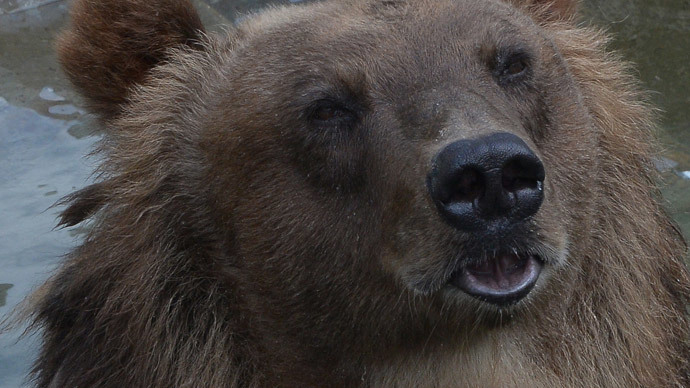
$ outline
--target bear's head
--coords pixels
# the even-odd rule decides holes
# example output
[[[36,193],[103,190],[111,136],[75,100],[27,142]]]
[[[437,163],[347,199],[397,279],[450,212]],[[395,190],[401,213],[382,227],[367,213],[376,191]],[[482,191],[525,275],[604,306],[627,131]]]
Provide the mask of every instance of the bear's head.
[[[351,303],[351,296],[372,295],[372,299],[420,297],[449,314],[514,308],[535,298],[566,261],[574,240],[585,240],[596,161],[596,134],[582,95],[557,47],[532,16],[502,1],[358,1],[273,9],[250,18],[223,36],[205,36],[191,12],[154,4],[170,13],[155,12],[159,20],[130,4],[143,21],[95,27],[93,20],[76,20],[97,29],[87,46],[69,40],[84,38],[76,34],[63,37],[62,58],[69,73],[107,124],[116,169],[109,185],[132,173],[127,191],[141,203],[171,198],[139,215],[144,218],[173,210],[175,220],[160,232],[181,232],[190,245],[205,244],[195,233],[210,233],[213,243],[222,242],[225,250],[211,255],[232,278],[239,267],[265,299],[279,306],[293,305],[296,295],[304,295],[315,307],[322,303]],[[126,27],[139,28],[131,42],[99,40],[97,34],[123,36]],[[132,207],[134,198],[117,199]],[[558,8],[541,11],[553,17]],[[164,16],[173,20],[172,27],[163,23]],[[196,220],[214,224],[195,227]],[[85,2],[84,8],[99,6]]]

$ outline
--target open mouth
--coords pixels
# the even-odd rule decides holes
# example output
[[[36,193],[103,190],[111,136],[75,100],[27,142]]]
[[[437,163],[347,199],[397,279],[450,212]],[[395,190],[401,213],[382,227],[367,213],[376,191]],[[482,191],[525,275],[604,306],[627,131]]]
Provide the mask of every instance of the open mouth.
[[[534,255],[525,255],[511,253],[497,255],[477,264],[470,264],[459,269],[450,277],[450,283],[470,295],[480,300],[497,305],[503,306],[515,303],[523,298],[532,290],[542,270],[543,265],[541,259]]]

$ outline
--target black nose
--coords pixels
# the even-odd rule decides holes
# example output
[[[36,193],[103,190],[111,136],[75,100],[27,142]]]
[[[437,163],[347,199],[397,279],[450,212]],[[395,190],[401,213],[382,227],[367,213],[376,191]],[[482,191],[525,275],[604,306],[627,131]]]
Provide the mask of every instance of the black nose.
[[[459,230],[470,231],[486,228],[496,221],[516,222],[534,215],[538,210],[543,200],[543,183],[545,176],[544,167],[540,160],[520,138],[510,133],[497,133],[482,138],[458,141],[448,145],[435,157],[427,181],[428,188],[432,198],[444,219]]]

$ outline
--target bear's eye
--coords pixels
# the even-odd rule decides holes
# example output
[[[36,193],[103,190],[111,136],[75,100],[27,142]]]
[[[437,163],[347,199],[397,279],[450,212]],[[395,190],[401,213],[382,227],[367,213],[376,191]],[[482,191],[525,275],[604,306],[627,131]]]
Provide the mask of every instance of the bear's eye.
[[[526,63],[523,62],[525,61],[517,60],[519,61],[512,62],[505,71],[505,74],[508,75],[513,76],[522,73],[526,68]]]
[[[503,84],[514,82],[526,76],[529,70],[529,56],[523,52],[516,52],[499,59],[494,73],[500,83]]]
[[[319,125],[333,125],[347,123],[354,121],[355,117],[354,113],[343,105],[333,101],[327,100],[323,100],[317,102],[311,110],[309,116],[310,120]]]

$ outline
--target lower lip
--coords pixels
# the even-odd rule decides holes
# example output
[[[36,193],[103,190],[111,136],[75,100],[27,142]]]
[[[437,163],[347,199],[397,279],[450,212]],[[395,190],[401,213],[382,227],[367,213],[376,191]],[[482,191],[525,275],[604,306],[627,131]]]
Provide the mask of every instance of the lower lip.
[[[500,306],[504,306],[516,303],[528,295],[535,285],[543,268],[541,259],[533,255],[526,255],[507,254],[494,257],[479,265],[465,267],[457,271],[450,279],[450,284],[458,288],[469,295],[485,302]]]

